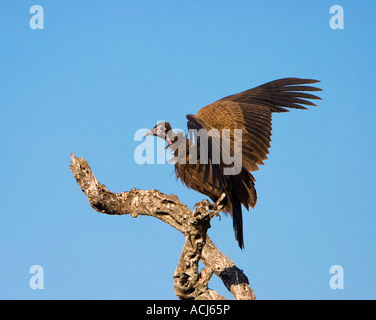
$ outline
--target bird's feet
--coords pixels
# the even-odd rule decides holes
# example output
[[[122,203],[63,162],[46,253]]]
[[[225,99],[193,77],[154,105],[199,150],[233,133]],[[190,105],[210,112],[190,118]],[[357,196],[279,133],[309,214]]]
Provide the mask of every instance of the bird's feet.
[[[212,204],[207,200],[203,200],[200,202],[195,204],[194,207],[194,214],[198,213],[196,212],[200,212],[202,213],[204,211],[208,212],[210,216],[210,219],[216,216],[220,218],[221,218],[220,214],[218,213],[222,210],[223,206],[224,205],[217,205],[216,203]]]
[[[226,195],[227,194],[223,193],[222,194],[215,203],[211,205],[211,208],[210,208],[212,212],[211,217],[217,216],[221,221],[221,217],[219,213],[223,208],[225,206],[222,204],[221,203],[226,196]]]
[[[223,205],[222,204],[218,205],[217,206],[214,202],[214,204],[210,204],[209,208],[210,210],[210,215],[212,219],[215,216],[217,216],[221,221],[221,217],[220,212],[223,208]]]
[[[224,207],[223,203],[222,205],[221,203],[225,197],[225,193],[223,193],[216,202],[212,204],[207,200],[203,200],[200,202],[195,204],[194,207],[194,212],[200,212],[201,210],[205,210],[209,212],[210,216],[211,219],[215,216],[219,217],[220,220],[221,218],[220,212]]]

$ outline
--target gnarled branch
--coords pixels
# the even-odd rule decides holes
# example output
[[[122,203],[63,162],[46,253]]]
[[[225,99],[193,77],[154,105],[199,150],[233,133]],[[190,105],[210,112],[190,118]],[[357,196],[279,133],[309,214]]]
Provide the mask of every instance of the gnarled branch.
[[[207,235],[207,231],[210,226],[211,213],[209,209],[209,202],[205,200],[197,204],[193,212],[174,195],[166,195],[157,190],[144,190],[132,189],[126,192],[118,193],[110,192],[105,185],[99,183],[92,172],[87,161],[82,158],[78,159],[72,152],[70,168],[78,184],[87,197],[92,208],[99,212],[111,215],[120,215],[129,214],[133,217],[144,215],[155,217],[170,225],[185,235],[185,241],[177,267],[173,276],[175,292],[179,299],[192,299],[215,300],[226,299],[215,291],[208,288],[208,284],[212,275],[215,274],[221,278],[225,286],[233,295],[236,300],[255,299],[255,296],[244,273],[226,256],[220,252]],[[199,272],[198,263],[200,259],[206,267]]]

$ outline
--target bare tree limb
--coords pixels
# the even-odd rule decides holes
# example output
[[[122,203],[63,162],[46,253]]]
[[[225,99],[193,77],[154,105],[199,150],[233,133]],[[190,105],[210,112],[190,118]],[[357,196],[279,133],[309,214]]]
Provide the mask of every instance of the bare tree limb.
[[[113,193],[108,190],[105,185],[99,183],[92,172],[87,161],[82,158],[78,159],[72,152],[70,168],[78,184],[86,196],[92,208],[99,212],[111,215],[120,215],[129,214],[133,217],[144,215],[155,217],[177,229],[185,236],[185,241],[177,267],[173,276],[175,292],[179,299],[192,299],[215,300],[226,299],[215,291],[208,288],[208,284],[213,274],[219,276],[228,290],[232,293],[235,299],[255,299],[255,295],[249,284],[248,279],[245,275],[229,258],[219,251],[207,235],[207,231],[210,226],[211,213],[209,209],[209,202],[205,200],[197,204],[193,212],[174,195],[166,195],[157,190],[144,190],[132,189],[126,192],[118,193]],[[199,272],[197,263],[201,260],[206,267]]]

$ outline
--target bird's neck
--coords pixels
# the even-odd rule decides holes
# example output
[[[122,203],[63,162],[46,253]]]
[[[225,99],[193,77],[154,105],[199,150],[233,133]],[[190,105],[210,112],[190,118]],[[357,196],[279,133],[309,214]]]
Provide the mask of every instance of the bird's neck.
[[[178,151],[179,147],[183,144],[186,145],[187,140],[188,140],[185,134],[182,132],[175,133],[171,131],[172,134],[171,134],[166,137],[166,141],[168,144],[166,148],[167,148],[173,151],[175,155]]]

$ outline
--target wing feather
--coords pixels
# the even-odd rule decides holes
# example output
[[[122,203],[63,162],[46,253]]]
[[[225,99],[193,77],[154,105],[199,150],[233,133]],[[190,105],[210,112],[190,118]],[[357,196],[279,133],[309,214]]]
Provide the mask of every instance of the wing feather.
[[[308,84],[320,82],[312,79],[288,78],[273,81],[251,89],[232,95],[228,96],[200,109],[197,114],[198,119],[205,122],[207,126],[220,130],[227,129],[243,129],[242,137],[243,165],[247,170],[252,171],[258,170],[258,165],[262,164],[267,158],[270,146],[272,126],[272,112],[287,112],[289,108],[298,109],[307,109],[307,106],[316,106],[316,104],[305,99],[321,99],[320,97],[303,91],[321,91],[321,89],[308,85]],[[233,133],[231,137],[233,142]]]

